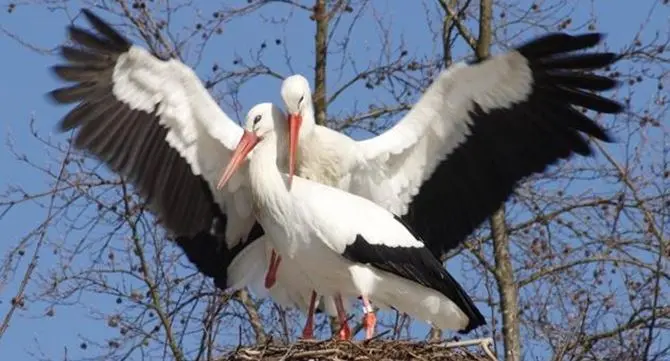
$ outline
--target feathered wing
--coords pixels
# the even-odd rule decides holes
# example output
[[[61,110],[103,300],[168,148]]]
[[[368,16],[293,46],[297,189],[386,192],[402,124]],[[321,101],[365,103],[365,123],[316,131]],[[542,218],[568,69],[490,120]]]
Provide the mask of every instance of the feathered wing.
[[[291,192],[300,206],[296,207],[304,212],[304,218],[313,219],[317,234],[328,247],[350,261],[370,266],[377,270],[383,271],[400,278],[404,282],[397,282],[387,279],[388,285],[375,287],[379,292],[370,295],[374,302],[381,301],[381,305],[394,306],[403,305],[403,311],[411,309],[416,310],[415,315],[423,315],[423,319],[429,320],[431,312],[422,312],[418,310],[417,305],[409,306],[415,298],[403,298],[403,294],[388,288],[389,283],[407,290],[406,285],[419,285],[443,295],[468,318],[460,330],[466,333],[485,323],[485,319],[472,300],[458,282],[454,279],[425,245],[419,236],[399,218],[368,199],[316,182],[299,177],[294,177]],[[440,317],[453,315],[443,313]],[[441,324],[452,324],[451,320]],[[426,292],[416,296],[426,296]]]
[[[459,63],[443,71],[409,112],[394,127],[377,137],[358,142],[367,165],[354,170],[352,174],[352,192],[373,200],[403,218],[420,235],[438,257],[458,245],[511,195],[520,180],[576,153],[584,156],[592,154],[586,135],[609,142],[610,138],[605,131],[577,107],[601,113],[619,113],[623,109],[621,104],[595,93],[615,88],[617,82],[609,77],[592,74],[588,71],[605,67],[617,61],[615,53],[574,53],[596,46],[602,38],[601,34],[572,35],[550,33],[507,52],[472,64]]]
[[[211,191],[222,166],[227,163],[242,133],[242,129],[221,110],[192,70],[176,59],[162,60],[132,43],[88,10],[82,11],[95,30],[91,32],[75,26],[69,26],[69,36],[76,46],[61,46],[61,54],[67,63],[54,66],[53,71],[62,80],[75,84],[54,90],[49,95],[60,104],[78,103],[76,107],[67,113],[59,125],[62,131],[75,130],[74,145],[96,156],[135,186],[168,230],[178,236],[193,236],[203,230],[209,230],[215,217],[223,219],[227,226],[228,241],[233,245],[246,237],[254,224],[249,201],[248,172],[239,172],[229,188],[223,192]]]

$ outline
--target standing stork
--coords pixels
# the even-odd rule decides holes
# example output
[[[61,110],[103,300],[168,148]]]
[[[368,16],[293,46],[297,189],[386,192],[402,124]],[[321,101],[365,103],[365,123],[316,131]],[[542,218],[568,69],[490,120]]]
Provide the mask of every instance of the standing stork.
[[[346,339],[350,337],[342,302],[342,296],[356,297],[360,294],[366,308],[370,308],[370,300],[392,307],[440,328],[455,329],[465,333],[485,323],[483,316],[462,288],[449,274],[420,239],[398,217],[371,201],[339,189],[297,176],[291,177],[279,169],[278,160],[285,159],[288,151],[276,135],[287,130],[284,114],[272,103],[262,103],[252,108],[247,115],[247,127],[216,188],[223,189],[249,156],[248,169],[254,211],[279,253],[290,260],[291,267],[298,266],[308,279],[310,287],[322,294],[334,297],[339,319],[343,327],[339,337]]]
[[[521,180],[575,154],[586,156],[593,155],[587,136],[607,142],[613,141],[607,132],[576,107],[601,113],[616,114],[623,110],[622,104],[595,93],[615,88],[618,83],[612,78],[589,73],[615,63],[619,56],[611,52],[575,53],[596,46],[604,35],[596,33],[573,36],[561,33],[542,36],[502,54],[469,64],[462,62],[443,70],[418,101],[395,126],[378,136],[359,141],[324,126],[316,125],[309,82],[301,75],[290,76],[282,82],[281,93],[288,115],[287,137],[289,177],[299,168],[301,176],[335,186],[371,200],[403,218],[417,233],[438,258],[461,243],[471,233],[503,202],[507,200]],[[270,271],[277,268],[274,261]]]
[[[91,153],[133,185],[188,257],[202,273],[213,278],[216,285],[223,289],[260,284],[271,259],[264,231],[252,213],[248,175],[244,171],[237,174],[224,191],[214,191],[221,164],[228,162],[243,130],[221,110],[192,69],[175,59],[160,59],[131,42],[90,11],[83,9],[83,14],[97,32],[92,32],[76,26],[68,26],[68,35],[76,46],[62,46],[59,51],[67,63],[52,68],[57,77],[75,84],[52,91],[49,96],[59,104],[77,104],[59,123],[60,132],[74,131],[73,146]],[[279,272],[276,285],[270,289],[270,294],[280,304],[306,309],[314,295],[312,289],[305,288],[300,275],[290,269]],[[313,331],[309,319],[302,336],[311,337]],[[325,299],[326,309],[334,303]],[[253,287],[257,292],[264,291],[262,287]]]
[[[609,52],[575,53],[596,46],[604,36],[596,33],[573,36],[561,32],[542,36],[501,54],[469,64],[462,62],[443,70],[418,101],[394,127],[374,138],[358,141],[324,126],[316,125],[309,82],[301,75],[289,76],[281,85],[281,95],[288,113],[286,132],[278,135],[279,142],[289,148],[289,159],[280,159],[281,164],[289,169],[289,183],[297,168],[303,177],[343,189],[366,198],[399,215],[416,231],[436,257],[440,258],[463,241],[503,202],[507,200],[522,179],[574,154],[588,156],[593,153],[584,135],[608,142],[613,141],[603,128],[575,107],[602,113],[616,114],[622,111],[622,104],[594,93],[612,89],[618,84],[614,79],[588,72],[614,64],[618,55]],[[272,280],[281,260],[273,251],[267,278]]]

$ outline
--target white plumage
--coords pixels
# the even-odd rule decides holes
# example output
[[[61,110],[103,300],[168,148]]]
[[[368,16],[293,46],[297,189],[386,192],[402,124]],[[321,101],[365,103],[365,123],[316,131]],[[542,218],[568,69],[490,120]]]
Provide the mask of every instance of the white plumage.
[[[285,307],[292,307],[304,312],[309,311],[312,290],[307,286],[302,286],[308,283],[302,270],[291,263],[285,263],[276,271],[276,284],[267,289],[263,281],[266,275],[266,271],[270,264],[266,261],[271,258],[271,254],[274,249],[267,236],[262,236],[244,248],[244,251],[234,258],[228,267],[228,288],[235,289],[241,289],[246,286],[253,294],[260,298],[270,296],[274,302]],[[337,314],[332,297],[320,297],[315,300],[314,307],[322,306],[327,315],[335,317]],[[303,337],[313,337],[311,328],[307,327],[303,332]],[[345,310],[350,310],[349,299],[343,299]],[[249,264],[256,264],[249,273]],[[309,317],[307,322],[312,322]],[[296,284],[299,287],[291,287]]]
[[[437,258],[458,245],[513,192],[520,180],[574,154],[592,154],[585,135],[610,142],[607,133],[575,106],[608,114],[621,112],[623,106],[594,92],[612,89],[616,84],[613,79],[588,73],[616,62],[617,56],[611,53],[574,53],[598,45],[601,34],[578,35],[548,34],[503,54],[471,64],[460,63],[443,71],[413,107],[394,127],[377,137],[357,142],[345,135],[315,124],[308,82],[300,76],[288,77],[281,90],[288,113],[288,124],[281,131],[288,134],[289,159],[280,160],[282,168],[315,181],[340,188],[369,199],[401,217],[418,235]],[[232,150],[244,132],[217,105],[193,71],[178,60],[161,60],[131,43],[86,9],[84,14],[99,34],[93,34],[71,25],[69,35],[82,48],[61,47],[68,64],[54,67],[55,73],[63,80],[75,82],[72,87],[57,89],[50,94],[58,103],[79,103],[61,122],[61,131],[76,129],[74,145],[95,155],[133,183],[200,271],[214,278],[219,288],[229,287],[228,274],[254,274],[256,283],[270,260],[266,251],[264,262],[234,262],[236,257],[265,233],[255,218],[247,171],[236,172],[222,192],[212,192],[221,165],[230,161]],[[301,282],[275,286],[288,292],[285,302],[302,303],[311,293]],[[207,242],[193,242],[193,237],[202,237]]]
[[[287,124],[279,132],[288,132],[288,141],[280,134],[280,143],[289,149],[288,167],[290,175],[297,169],[303,177],[343,189],[371,200],[404,219],[423,239],[436,257],[440,257],[459,244],[502,202],[508,198],[523,178],[575,153],[589,155],[592,151],[580,132],[605,141],[611,141],[606,132],[585,115],[575,109],[575,105],[606,113],[618,113],[623,109],[620,104],[589,92],[607,90],[617,85],[613,79],[584,72],[609,65],[617,59],[614,53],[575,54],[574,51],[594,47],[602,39],[600,34],[579,35],[549,34],[503,54],[472,64],[459,63],[441,72],[415,105],[394,127],[379,136],[358,142],[338,132],[315,124],[314,112],[308,80],[299,75],[288,77],[281,86],[281,94],[288,113]]]
[[[98,33],[93,33],[75,26],[69,26],[69,36],[79,47],[62,46],[60,51],[68,64],[54,66],[53,70],[58,77],[76,84],[51,91],[52,98],[60,104],[79,103],[60,122],[61,131],[76,130],[74,146],[92,153],[133,184],[192,262],[221,288],[249,286],[260,295],[266,294],[262,282],[270,259],[264,234],[252,211],[247,172],[238,172],[224,191],[213,191],[221,166],[229,161],[234,149],[242,134],[242,129],[220,109],[192,69],[175,59],[160,60],[142,48],[132,44],[90,11],[84,10],[84,14]],[[269,290],[273,298],[283,305],[305,309],[312,290],[304,287],[301,276],[289,269],[279,271],[277,284]],[[333,313],[331,300],[326,302],[326,309]]]
[[[520,180],[574,154],[591,155],[591,149],[584,135],[611,142],[607,133],[575,106],[603,113],[620,113],[623,105],[594,93],[615,87],[617,82],[611,78],[588,73],[614,63],[619,58],[613,53],[574,53],[598,45],[602,34],[569,35],[565,34],[548,34],[504,53],[472,64],[458,63],[442,71],[412,108],[391,128],[380,135],[366,140],[356,141],[327,127],[316,125],[308,80],[298,74],[286,78],[280,90],[288,113],[289,149],[296,149],[293,161],[302,173],[318,178],[318,172],[333,174],[343,189],[371,200],[407,221],[438,257],[458,245],[513,192]]]
[[[442,328],[468,331],[484,323],[483,317],[466,294],[418,238],[394,215],[371,201],[335,188],[297,176],[289,187],[288,176],[277,168],[277,159],[286,159],[281,134],[285,134],[285,121],[282,112],[269,102],[254,107],[249,112],[247,124],[256,119],[247,129],[219,184],[219,189],[223,188],[229,178],[244,161],[251,151],[249,168],[252,197],[259,221],[267,231],[276,249],[294,265],[298,265],[309,279],[312,287],[321,294],[335,297],[336,305],[342,296],[354,297],[358,295],[392,307]],[[340,313],[340,321],[347,318]],[[278,149],[284,153],[277,156]]]

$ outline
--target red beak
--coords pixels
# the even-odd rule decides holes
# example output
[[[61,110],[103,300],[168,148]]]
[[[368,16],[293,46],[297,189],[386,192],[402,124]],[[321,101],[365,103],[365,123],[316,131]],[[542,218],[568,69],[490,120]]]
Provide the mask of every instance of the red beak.
[[[292,179],[295,173],[296,166],[297,146],[298,141],[299,131],[302,121],[302,116],[297,113],[289,114],[288,118],[289,128],[289,178],[288,183],[290,188],[292,183]]]
[[[217,190],[221,190],[225,186],[232,176],[235,173],[251,151],[258,143],[260,139],[257,135],[244,129],[244,132],[236,148],[228,165],[224,171],[217,186]]]

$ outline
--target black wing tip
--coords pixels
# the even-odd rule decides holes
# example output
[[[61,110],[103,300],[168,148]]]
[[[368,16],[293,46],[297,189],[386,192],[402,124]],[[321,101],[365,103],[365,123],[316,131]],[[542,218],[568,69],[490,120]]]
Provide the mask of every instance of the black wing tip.
[[[587,48],[592,47],[600,43],[605,39],[607,35],[605,33],[599,32],[582,33],[574,35],[563,32],[553,32],[538,37],[528,42],[523,46],[545,42],[553,42],[557,40],[567,41],[574,42],[578,42],[581,48]]]
[[[106,47],[117,52],[124,52],[129,50],[133,46],[132,42],[121,34],[105,21],[90,10],[83,7],[80,11],[95,31],[93,31],[71,24],[66,27],[69,38],[79,45],[89,49],[85,40],[82,43],[82,39],[93,39],[94,42],[104,43]]]
[[[68,35],[69,38],[72,39],[74,38],[73,34],[82,33],[86,35],[92,35],[87,30],[81,27],[74,25],[70,25],[66,26],[66,31]]]
[[[601,113],[612,114],[619,114],[624,112],[626,108],[625,107],[621,102],[616,101],[612,101],[609,109],[604,109],[606,110]]]
[[[552,57],[559,54],[563,54],[586,49],[594,47],[604,40],[606,36],[604,33],[596,32],[573,35],[563,32],[552,32],[534,38],[514,48],[526,58],[541,58]]]
[[[61,103],[58,99],[58,94],[61,89],[62,88],[58,88],[48,92],[44,95],[47,101],[53,104],[61,104]]]
[[[93,41],[98,42],[104,42],[105,40],[101,39],[99,35],[85,28],[73,25],[68,25],[66,28],[69,39],[74,43],[81,47],[86,48],[91,48],[91,46],[87,45],[87,42]]]
[[[64,99],[64,97],[63,93],[67,92],[70,89],[66,87],[62,87],[64,88],[59,88],[49,91],[46,95],[47,100],[53,104],[59,104],[59,105],[71,103],[71,102]]]
[[[90,25],[92,25],[99,32],[104,34],[109,31],[113,33],[117,33],[113,28],[91,10],[86,8],[83,8],[80,10]]]
[[[620,140],[609,131],[608,130],[602,129],[602,133],[597,135],[591,135],[595,138],[603,142],[608,143],[618,143],[619,141]]]
[[[83,8],[79,11],[86,17],[88,21],[92,23],[96,21],[102,21],[100,17],[97,16],[94,12],[87,8]]]
[[[601,53],[596,53],[593,55],[597,55],[600,57],[603,64],[601,68],[611,65],[615,64],[617,62],[622,58],[620,54],[613,52],[599,52]]]
[[[593,32],[589,33],[583,33],[575,35],[571,35],[574,40],[582,42],[584,44],[589,44],[584,47],[592,47],[602,42],[608,36],[604,33],[600,32]]]
[[[617,101],[609,99],[603,97],[599,97],[601,104],[597,107],[592,108],[594,109],[588,109],[595,112],[603,114],[619,114],[625,111],[625,108],[623,104]]]
[[[62,105],[66,103],[61,101],[60,101],[58,95],[63,88],[59,88],[48,92],[44,95],[45,101],[53,105]],[[63,118],[56,124],[55,128],[57,132],[62,133],[72,130],[76,125],[71,126],[67,126],[64,122],[65,118]]]
[[[67,70],[72,68],[72,66],[70,65],[61,64],[57,64],[49,67],[49,69],[52,74],[53,75],[62,80],[67,80],[68,79],[64,79],[62,73]]]
[[[129,47],[133,44],[129,40],[116,30],[108,23],[88,9],[82,8],[82,12],[90,24],[99,32],[104,35],[115,43],[115,45],[123,47]]]

